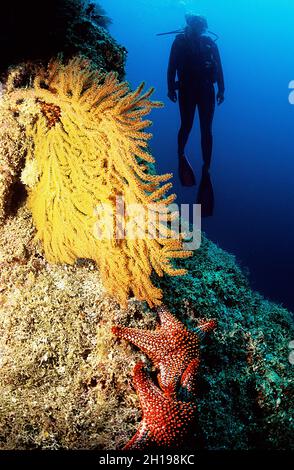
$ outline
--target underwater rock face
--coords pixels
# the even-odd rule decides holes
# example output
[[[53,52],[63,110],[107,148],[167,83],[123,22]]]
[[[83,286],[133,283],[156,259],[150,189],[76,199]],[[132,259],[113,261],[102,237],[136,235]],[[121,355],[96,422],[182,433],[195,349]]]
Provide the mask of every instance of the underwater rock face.
[[[94,2],[77,0],[51,0],[43,3],[41,8],[39,0],[27,0],[22,2],[3,2],[1,6],[0,48],[1,52],[0,74],[5,75],[7,70],[10,66],[25,62],[36,63],[46,65],[52,58],[56,58],[60,53],[65,60],[77,55],[82,55],[91,60],[104,72],[116,71],[121,79],[123,78],[126,55],[126,49],[118,44],[109,34],[105,28],[109,21],[98,3],[94,11],[90,4]]]
[[[142,356],[116,343],[111,331],[112,321],[124,322],[129,318],[137,318],[141,327],[149,327],[154,323],[151,315],[143,316],[141,306],[133,301],[127,312],[121,312],[118,305],[105,295],[96,267],[89,261],[74,267],[49,265],[42,257],[33,240],[35,232],[29,212],[23,206],[15,217],[9,219],[0,233],[0,416],[0,449],[63,448],[110,448],[122,447],[133,432],[139,416],[136,393],[132,390],[131,369],[127,377],[127,367],[132,368]]]
[[[201,433],[199,437],[200,446],[209,449],[289,449],[294,447],[293,435],[294,429],[294,369],[289,360],[289,343],[294,336],[294,326],[292,314],[282,307],[267,300],[251,289],[246,276],[238,266],[233,255],[226,253],[203,236],[201,247],[192,258],[183,262],[188,273],[179,283],[165,279],[159,283],[165,294],[163,300],[170,309],[193,326],[196,317],[216,318],[218,328],[207,340],[208,345],[204,347],[200,369],[201,379],[198,389],[199,417]]]
[[[134,328],[155,329],[156,318],[143,303],[130,300],[127,310],[121,310],[118,304],[107,296],[102,286],[99,274],[91,262],[80,262],[74,266],[54,266],[45,261],[33,238],[35,233],[29,212],[22,206],[15,217],[10,217],[0,232],[0,348],[1,354],[0,383],[0,449],[55,448],[75,449],[80,448],[110,449],[124,446],[135,433],[141,420],[138,400],[132,385],[132,372],[135,364],[144,358],[141,352],[124,341],[119,343],[110,330],[113,325],[118,324]],[[196,327],[202,318],[216,318],[218,326],[213,335],[207,337],[203,345],[197,383],[198,428],[194,443],[195,448],[218,449],[293,449],[293,368],[288,359],[288,345],[294,334],[292,318],[286,310],[265,300],[250,290],[247,280],[235,263],[234,258],[204,238],[201,248],[193,258],[181,262],[190,270],[179,282],[172,278],[165,278],[161,283],[167,306],[189,327]]]
[[[154,329],[157,319],[143,303],[130,299],[127,310],[121,310],[118,304],[107,296],[102,286],[100,275],[92,262],[79,260],[74,266],[51,265],[44,259],[41,248],[34,239],[35,231],[29,211],[19,202],[26,197],[25,191],[11,191],[23,168],[28,142],[24,142],[23,127],[12,123],[10,115],[1,114],[1,119],[6,119],[7,126],[1,126],[0,141],[0,198],[3,203],[0,209],[3,225],[0,229],[0,449],[78,449],[82,448],[109,449],[123,447],[134,434],[141,420],[138,398],[132,386],[132,370],[138,361],[146,359],[135,347],[116,340],[110,331],[114,323],[133,328]],[[246,278],[236,264],[234,257],[225,252],[204,237],[200,248],[193,257],[179,263],[189,273],[180,280],[166,277],[156,283],[163,292],[165,305],[188,327],[196,327],[202,318],[215,318],[219,327],[203,344],[196,402],[198,406],[198,427],[194,442],[194,449],[293,449],[294,421],[294,370],[288,359],[288,344],[294,337],[293,322],[290,313],[281,307],[265,300],[250,289]],[[33,41],[41,46],[30,58],[27,54],[28,44],[24,44],[19,56],[11,57],[13,47],[1,49],[9,54],[1,61],[4,73],[7,66],[28,60],[18,78],[18,87],[28,85],[39,58],[45,63],[61,50],[67,58],[76,53],[86,54],[104,71],[116,70],[122,78],[125,53],[100,25],[80,23],[76,14],[81,3],[74,0],[50,2],[52,8],[63,3],[69,13],[69,21],[63,24],[75,24],[77,30],[68,34],[60,33],[47,50],[42,41]],[[9,27],[0,28],[0,45],[11,41],[15,31]],[[10,6],[3,4],[1,17],[4,22]],[[32,1],[24,2],[26,13],[36,6]],[[22,16],[24,12],[20,9],[19,22],[27,25]],[[44,24],[34,23],[40,33]],[[13,131],[15,138],[12,145],[9,137]],[[48,117],[53,109],[44,109]],[[32,176],[34,167],[26,173]],[[72,13],[78,21],[72,22]],[[85,42],[85,30],[89,37]]]
[[[7,213],[12,210],[13,200],[13,195],[15,192],[15,186],[19,180],[21,166],[23,166],[26,152],[26,137],[24,131],[21,126],[9,111],[5,107],[3,100],[0,94],[0,227]]]

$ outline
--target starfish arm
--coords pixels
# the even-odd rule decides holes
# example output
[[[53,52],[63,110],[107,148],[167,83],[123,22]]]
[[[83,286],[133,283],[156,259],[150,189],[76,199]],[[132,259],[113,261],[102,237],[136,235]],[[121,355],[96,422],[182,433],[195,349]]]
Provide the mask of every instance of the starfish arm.
[[[160,332],[155,332],[137,329],[135,328],[130,328],[114,326],[111,331],[118,337],[129,341],[133,344],[139,348],[151,358],[151,359],[156,361],[156,358],[161,351],[164,352],[164,345],[161,345],[162,341]]]
[[[166,395],[172,396],[176,391],[177,385],[179,384],[182,372],[185,370],[185,361],[180,359],[180,361],[174,354],[165,360],[161,361],[159,365],[159,369],[158,380],[160,387]]]
[[[184,372],[181,378],[180,384],[181,386],[181,391],[184,396],[186,400],[191,399],[191,398],[196,396],[196,374],[198,370],[200,364],[200,360],[197,358],[190,362],[188,366]]]
[[[158,382],[159,385],[161,390],[163,391],[165,395],[171,398],[176,398],[176,391],[177,377],[173,376],[172,376],[171,380],[170,377],[166,375],[166,374],[162,368],[160,368],[160,372],[157,376]]]
[[[166,330],[172,331],[181,330],[185,330],[185,328],[183,324],[173,316],[165,306],[160,306],[157,310],[158,315],[160,319],[160,321],[161,329]]]
[[[144,414],[148,415],[150,411],[150,402],[154,403],[158,403],[163,400],[163,394],[159,388],[154,384],[150,376],[145,372],[143,361],[136,364],[134,371],[134,384],[139,397],[140,404],[143,412],[143,421],[144,419]]]
[[[149,446],[148,445],[148,444],[150,433],[144,421],[143,420],[140,424],[138,429],[136,433],[124,447],[123,450],[139,450],[144,449]]]
[[[143,413],[142,423],[134,437],[127,445],[127,449],[141,449],[147,446],[166,447],[172,447],[180,445],[184,440],[196,415],[197,408],[195,404],[191,402],[182,402],[173,397],[168,396],[157,387],[144,369],[144,364],[141,362],[134,367],[134,382],[139,398],[140,403]]]
[[[197,328],[192,330],[187,328],[168,311],[164,306],[158,309],[161,325],[154,331],[132,328],[120,327],[116,326],[112,328],[112,332],[119,337],[129,341],[141,349],[152,361],[158,372],[158,383],[160,388],[154,386],[153,382],[148,378],[142,368],[138,367],[135,372],[135,384],[145,384],[145,390],[143,386],[140,393],[138,388],[138,394],[143,393],[143,388],[146,396],[150,395],[150,388],[154,394],[162,392],[165,398],[174,399],[178,390],[186,401],[194,394],[193,376],[195,376],[199,363],[200,341],[205,334],[216,327],[216,322],[213,320],[202,320]]]

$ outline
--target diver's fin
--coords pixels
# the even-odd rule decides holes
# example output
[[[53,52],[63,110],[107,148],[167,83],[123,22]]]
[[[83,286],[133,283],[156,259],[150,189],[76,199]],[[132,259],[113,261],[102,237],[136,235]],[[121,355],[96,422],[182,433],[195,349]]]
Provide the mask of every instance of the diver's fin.
[[[209,170],[204,168],[202,172],[202,176],[198,192],[197,200],[197,204],[201,204],[201,209],[202,217],[209,217],[213,216],[215,203],[214,196],[214,192]]]

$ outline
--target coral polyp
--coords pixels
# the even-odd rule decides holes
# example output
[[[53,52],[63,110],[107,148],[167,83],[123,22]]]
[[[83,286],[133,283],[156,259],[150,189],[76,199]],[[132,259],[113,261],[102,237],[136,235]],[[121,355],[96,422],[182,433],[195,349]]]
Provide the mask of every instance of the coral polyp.
[[[149,100],[154,89],[143,92],[144,83],[132,92],[126,82],[119,82],[115,73],[103,74],[95,69],[85,60],[76,58],[64,65],[59,61],[51,62],[47,70],[42,69],[36,74],[32,88],[7,89],[8,98],[25,123],[26,137],[33,143],[27,155],[22,177],[28,191],[28,205],[32,213],[38,239],[42,242],[46,258],[49,262],[74,264],[77,259],[85,258],[94,260],[100,270],[105,287],[124,306],[131,294],[140,300],[146,300],[150,306],[161,304],[162,291],[153,285],[151,278],[153,270],[161,277],[165,272],[171,275],[182,275],[186,270],[174,268],[172,258],[184,258],[191,254],[182,249],[182,238],[170,226],[168,222],[174,215],[167,214],[169,204],[174,201],[175,195],[165,196],[171,187],[170,174],[158,175],[152,173],[149,166],[155,161],[148,151],[148,141],[152,135],[144,130],[152,123],[144,118],[153,108],[160,107],[160,103]],[[123,201],[124,208],[139,207],[141,212],[157,214],[152,218],[151,229],[157,236],[123,236],[112,223],[118,213],[117,200]],[[129,211],[127,223],[133,217]],[[32,112],[30,117],[30,102],[32,107]]]

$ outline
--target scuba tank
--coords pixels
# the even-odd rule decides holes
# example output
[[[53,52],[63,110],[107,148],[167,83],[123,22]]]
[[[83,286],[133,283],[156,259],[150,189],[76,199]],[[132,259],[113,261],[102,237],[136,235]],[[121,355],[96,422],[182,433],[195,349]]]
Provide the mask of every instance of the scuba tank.
[[[157,33],[156,36],[163,36],[167,35],[180,34],[185,32],[185,29],[180,29],[172,31],[169,32]],[[219,36],[215,33],[211,31],[207,31],[207,33],[211,35],[215,38],[214,41],[215,42],[217,42],[219,38]]]
[[[206,76],[208,80],[214,83],[217,81],[217,64],[214,58],[211,50],[211,46],[207,45],[203,50],[203,58],[202,65],[198,68],[198,72],[203,76]],[[185,33],[185,28],[176,30],[162,33],[157,33],[156,36],[164,36],[168,35],[181,34]],[[214,40],[212,37],[211,39],[215,44],[219,38],[218,34],[208,30],[205,32],[214,37]]]

